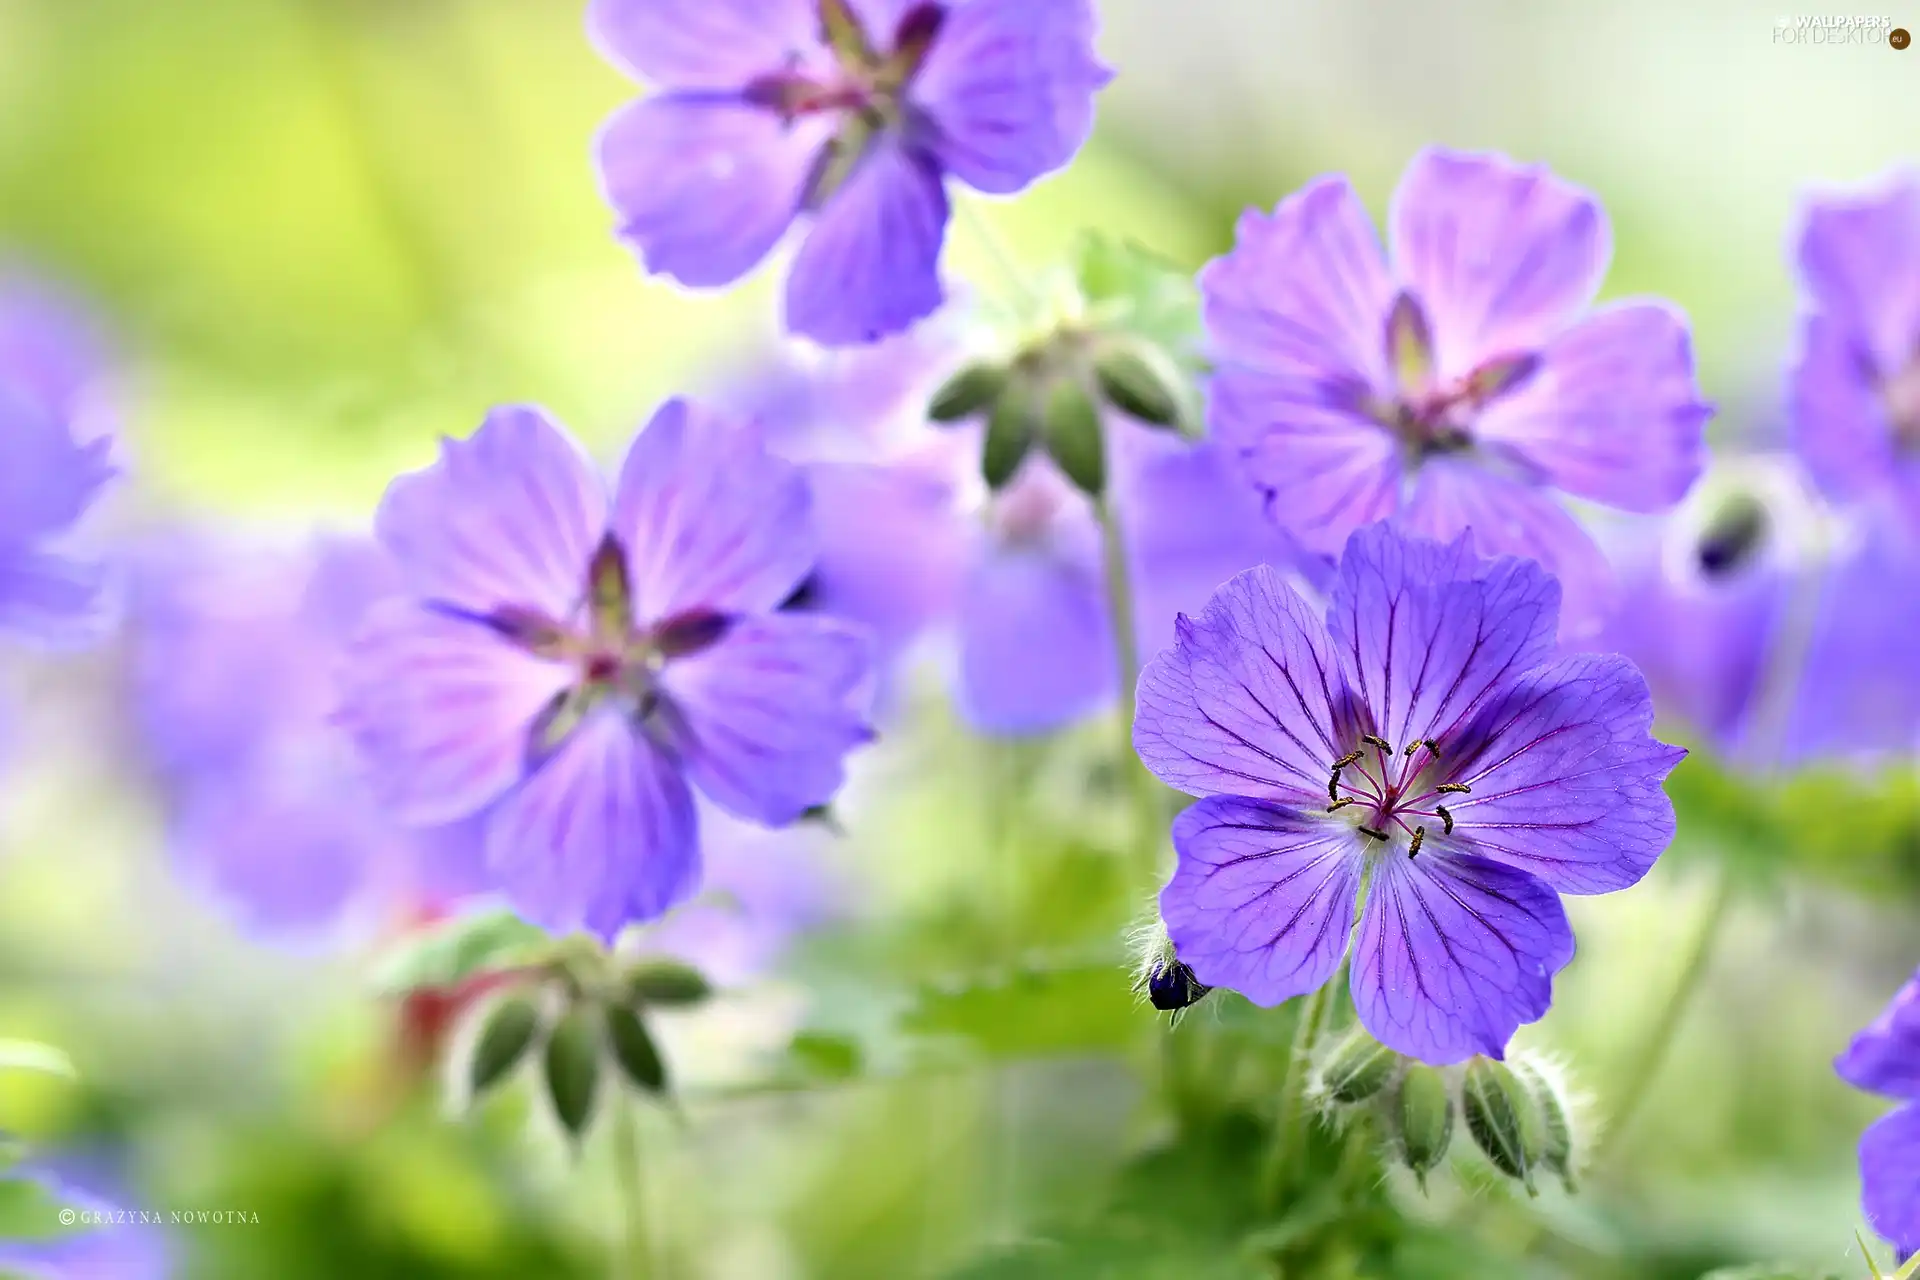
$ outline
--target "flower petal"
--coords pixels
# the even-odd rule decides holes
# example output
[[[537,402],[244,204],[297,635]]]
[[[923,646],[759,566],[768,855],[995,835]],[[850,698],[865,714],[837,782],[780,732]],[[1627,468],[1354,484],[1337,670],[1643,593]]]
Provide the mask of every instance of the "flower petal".
[[[829,347],[869,343],[900,331],[934,312],[945,299],[937,268],[949,210],[939,170],[931,160],[888,132],[874,141],[840,188],[829,195],[794,259],[786,289],[786,328]]]
[[[521,777],[533,721],[572,681],[569,668],[539,659],[510,645],[483,624],[433,611],[404,599],[377,605],[349,648],[339,716],[365,757],[371,782],[404,822],[435,825],[469,815],[501,795]]]
[[[592,0],[587,17],[589,35],[603,56],[636,78],[671,88],[740,89],[757,76],[781,70],[795,55],[818,47],[819,19],[814,0]]]
[[[1852,501],[1880,490],[1891,480],[1904,481],[1910,496],[1920,496],[1920,468],[1901,446],[1873,370],[1863,363],[1855,332],[1832,316],[1814,315],[1805,320],[1790,389],[1794,447],[1823,491],[1839,501]]]
[[[438,462],[392,481],[376,514],[376,536],[398,562],[412,591],[418,596],[478,615],[506,606],[535,609],[553,618],[567,618],[582,598],[590,558],[606,527],[605,485],[576,444],[538,408],[517,406],[494,409],[469,441],[443,440]]]
[[[619,476],[612,527],[628,554],[635,616],[648,623],[696,609],[722,613],[751,613],[772,610],[791,594],[814,566],[817,548],[810,519],[810,494],[801,471],[766,452],[757,426],[735,422],[703,406],[676,397],[662,405],[631,445]]]
[[[1920,1251],[1920,1106],[1908,1105],[1875,1122],[1863,1133],[1859,1150],[1859,1166],[1863,1189],[1863,1213],[1876,1234],[1894,1244],[1903,1256]]]
[[[927,626],[951,617],[956,609],[969,530],[958,510],[954,486],[948,479],[905,467],[839,463],[815,465],[807,470],[821,551],[813,578],[815,611],[869,626],[883,655],[897,652]]]
[[[1112,78],[1094,57],[1093,44],[1097,18],[1090,0],[1059,0],[1039,5],[1027,0],[974,0],[948,9],[937,36],[910,87],[911,100],[930,117],[935,133],[930,145],[944,168],[977,190],[1006,195],[1067,164],[1092,131],[1094,93]]]
[[[694,288],[730,285],[758,265],[781,240],[800,210],[819,156],[832,134],[832,123],[824,114],[786,123],[778,114],[732,95],[674,92],[630,103],[609,119],[595,142],[602,192],[619,217],[618,235],[640,255],[646,268]]]
[[[693,797],[669,757],[610,706],[588,718],[540,768],[492,811],[487,822],[486,845],[489,864],[519,911],[528,919],[558,934],[584,927],[610,942],[626,924],[654,918],[691,893],[699,877],[699,841]]]
[[[101,564],[46,551],[0,545],[0,630],[25,637],[44,645],[63,646],[91,643],[104,635],[114,618],[107,591],[108,574]]]
[[[1884,1011],[1847,1046],[1847,1051],[1834,1060],[1833,1067],[1848,1084],[1871,1093],[1882,1093],[1892,1098],[1920,1098],[1920,973],[1915,973],[1895,995]]]
[[[1551,977],[1574,956],[1574,937],[1556,893],[1526,872],[1476,857],[1440,851],[1420,857],[1388,856],[1376,865],[1353,953],[1351,990],[1361,1023],[1382,1045],[1434,1065],[1448,1065],[1479,1054],[1501,1059],[1514,1030],[1543,1016],[1551,1001]]]
[[[1612,253],[1605,215],[1592,195],[1552,175],[1544,166],[1521,166],[1502,156],[1429,149],[1415,157],[1395,192],[1389,219],[1394,266],[1425,307],[1433,331],[1437,372],[1442,379],[1460,378],[1491,357],[1538,349],[1592,301]]]
[[[103,438],[83,443],[76,439],[69,424],[25,387],[8,384],[0,371],[0,546],[18,546],[63,533],[87,511],[116,471],[110,457],[111,441]]]
[[[1455,733],[1502,685],[1543,662],[1553,649],[1559,585],[1535,563],[1511,557],[1482,560],[1464,536],[1449,544],[1406,536],[1387,525],[1375,525],[1354,534],[1342,557],[1328,612],[1329,629],[1345,675],[1371,713],[1374,730],[1397,748],[1423,738],[1438,739],[1444,756]]]
[[[1271,1006],[1321,987],[1332,978],[1347,950],[1359,887],[1361,858],[1352,828],[1344,823],[1311,818],[1286,807],[1234,796],[1205,798],[1181,814],[1172,827],[1179,866],[1161,895],[1161,911],[1177,954],[1204,984],[1235,989],[1258,1005]]]
[[[1883,376],[1896,372],[1920,352],[1920,173],[1904,172],[1875,187],[1814,202],[1808,210],[1799,241],[1799,263],[1804,282],[1816,306],[1845,336],[1844,340]]]
[[[1472,786],[1472,794],[1449,797],[1458,839],[1483,856],[1527,870],[1561,893],[1607,893],[1637,883],[1672,840],[1676,815],[1661,783],[1686,752],[1651,738],[1653,707],[1646,683],[1632,663],[1618,654],[1575,654],[1528,673],[1498,693],[1444,748],[1440,763],[1448,779]]]
[[[1133,738],[1142,760],[1162,782],[1193,794],[1255,796],[1288,803],[1324,805],[1328,781],[1347,735],[1350,694],[1323,623],[1275,569],[1262,565],[1240,574],[1221,587],[1198,618],[1178,619],[1176,644],[1149,662],[1140,679]]]
[[[1705,456],[1702,429],[1713,410],[1699,398],[1686,321],[1664,304],[1640,303],[1605,307],[1548,343],[1536,373],[1515,393],[1494,403],[1475,423],[1475,438],[1510,451],[1557,489],[1629,511],[1655,512],[1667,509],[1683,497],[1700,474]]]
[[[959,709],[965,721],[991,734],[1020,735],[1050,732],[1111,704],[1117,690],[1113,637],[1097,556],[1056,549],[987,545],[961,582],[958,619],[960,658]]]

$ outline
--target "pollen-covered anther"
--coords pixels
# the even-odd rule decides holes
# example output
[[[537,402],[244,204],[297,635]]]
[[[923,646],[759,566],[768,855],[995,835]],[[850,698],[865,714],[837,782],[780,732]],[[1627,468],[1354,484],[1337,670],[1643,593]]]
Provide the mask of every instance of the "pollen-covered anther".
[[[1358,762],[1361,758],[1363,753],[1356,749],[1334,761],[1332,766],[1336,773],[1346,767]]]
[[[1444,825],[1443,834],[1452,835],[1454,828],[1454,820],[1450,810],[1441,805],[1435,805],[1435,811],[1442,820]]]
[[[1329,801],[1336,801],[1340,799],[1338,792],[1340,780],[1340,771],[1335,769],[1329,781],[1328,788]]]
[[[1373,746],[1390,755],[1393,753],[1393,747],[1386,739],[1370,734],[1365,734],[1360,737],[1363,743]]]
[[[1426,831],[1424,826],[1415,827],[1408,852],[1409,859],[1418,856]]]
[[[1471,794],[1471,788],[1468,784],[1454,783],[1442,783],[1433,788],[1436,792],[1444,793]]]
[[[1355,799],[1351,797],[1341,797],[1333,800],[1327,807],[1326,811],[1330,813],[1356,803]]]
[[[1440,748],[1438,742],[1431,738],[1422,738],[1410,743],[1404,750],[1403,755],[1408,758],[1412,758],[1421,747],[1427,748],[1430,753],[1437,757],[1440,753]]]
[[[1389,833],[1362,824],[1356,829],[1361,833],[1374,839],[1384,842],[1390,839]]]

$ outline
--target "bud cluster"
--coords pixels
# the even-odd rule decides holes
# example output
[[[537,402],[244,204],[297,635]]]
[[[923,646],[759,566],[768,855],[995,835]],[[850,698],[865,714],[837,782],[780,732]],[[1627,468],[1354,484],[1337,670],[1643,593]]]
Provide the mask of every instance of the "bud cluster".
[[[1438,1068],[1404,1058],[1356,1027],[1315,1064],[1312,1095],[1330,1111],[1369,1109],[1380,1118],[1393,1158],[1410,1170],[1424,1191],[1428,1174],[1439,1167],[1451,1149],[1457,1123],[1495,1171],[1524,1185],[1529,1195],[1538,1195],[1537,1178],[1542,1172],[1557,1176],[1570,1194],[1574,1191],[1577,1156],[1573,1101],[1562,1075],[1549,1064],[1523,1056],[1510,1064],[1479,1056],[1460,1067]]]

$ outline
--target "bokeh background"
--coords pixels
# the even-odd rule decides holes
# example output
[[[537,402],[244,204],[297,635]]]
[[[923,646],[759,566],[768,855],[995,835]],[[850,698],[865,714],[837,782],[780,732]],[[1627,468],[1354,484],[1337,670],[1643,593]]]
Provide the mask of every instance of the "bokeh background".
[[[235,521],[245,537],[364,524],[386,481],[503,401],[539,401],[609,454],[665,394],[712,386],[777,339],[769,277],[726,295],[690,296],[644,278],[613,238],[588,155],[594,130],[635,89],[593,55],[570,0],[0,0],[0,259],[59,283],[90,306],[112,349],[111,397],[126,476],[88,532],[102,546],[136,548],[177,522]],[[1097,767],[1110,727],[1043,746],[982,743],[958,732],[930,683],[897,733],[861,764],[839,838],[819,841],[846,910],[764,975],[666,1028],[687,1114],[644,1116],[647,1200],[673,1274],[761,1280],[949,1275],[989,1245],[1090,1210],[1126,1157],[1153,1136],[1141,1108],[1140,1020],[1109,942],[1139,906],[1101,840],[1118,802]],[[57,659],[10,650],[0,815],[0,1034],[60,1044],[81,1080],[0,1074],[0,1121],[81,1182],[128,1205],[258,1216],[153,1233],[177,1274],[237,1280],[601,1275],[618,1214],[598,1148],[572,1161],[524,1094],[457,1123],[406,1059],[398,1008],[369,987],[370,958],[403,920],[391,912],[298,944],[252,934],[169,855],[156,796],[127,756],[125,645]],[[1661,293],[1690,313],[1717,446],[1776,433],[1796,299],[1788,246],[1803,194],[1914,159],[1920,51],[1778,43],[1775,9],[1734,0],[1592,4],[1103,0],[1102,53],[1117,70],[1094,140],[1070,171],[980,213],[1027,266],[1052,263],[1084,226],[1132,237],[1193,268],[1229,244],[1235,214],[1339,168],[1378,212],[1411,152],[1432,141],[1540,159],[1603,196],[1616,234],[1608,294]],[[1920,788],[1905,761],[1738,782],[1701,754],[1674,777],[1683,823],[1675,850],[1634,890],[1572,904],[1582,949],[1529,1042],[1561,1054],[1596,1099],[1616,1090],[1702,919],[1730,902],[1704,981],[1621,1153],[1577,1198],[1545,1197],[1538,1275],[1690,1278],[1720,1263],[1784,1256],[1859,1275],[1853,1142],[1878,1108],[1834,1079],[1829,1061],[1920,959]],[[837,1082],[768,1090],[801,1026],[859,1030],[884,1052]],[[960,1046],[894,1070],[883,1050],[919,984],[957,971],[1005,978],[914,1011],[922,1031],[967,1033]],[[1466,1232],[1536,1232],[1486,1196],[1446,1208]],[[949,264],[992,287],[981,239],[957,226]],[[1200,1251],[1165,1275],[1239,1275]],[[1032,949],[1088,959],[1031,973],[1015,962]]]

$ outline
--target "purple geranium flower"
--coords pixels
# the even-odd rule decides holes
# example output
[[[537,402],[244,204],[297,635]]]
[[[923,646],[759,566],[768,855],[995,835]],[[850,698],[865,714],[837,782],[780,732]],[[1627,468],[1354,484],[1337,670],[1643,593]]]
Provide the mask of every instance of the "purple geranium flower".
[[[658,915],[696,886],[700,860],[691,782],[724,809],[769,826],[789,823],[839,789],[844,753],[871,736],[859,710],[871,657],[865,636],[831,620],[776,611],[814,565],[807,486],[797,469],[766,454],[757,434],[676,399],[663,407],[630,448],[612,493],[569,436],[536,409],[496,409],[468,442],[446,441],[437,464],[393,482],[378,512],[377,536],[405,573],[410,597],[380,605],[353,647],[343,714],[388,801],[405,821],[432,825],[484,814],[486,858],[494,878],[528,918],[556,930],[584,926],[610,939],[624,924]]]
[[[1842,1078],[1859,1089],[1901,1100],[1908,1104],[1875,1122],[1862,1135],[1859,1152],[1864,1214],[1873,1229],[1906,1256],[1920,1250],[1920,1104],[1920,1022],[1920,976],[1918,972],[1900,991],[1879,1018],[1856,1036],[1834,1065]]]
[[[0,283],[0,629],[46,643],[67,643],[96,637],[104,620],[103,571],[97,563],[71,555],[58,547],[116,471],[109,458],[111,442],[91,421],[89,392],[99,378],[100,357],[87,326],[72,306],[41,286],[10,279]]]
[[[1348,539],[1324,621],[1269,567],[1250,569],[1222,587],[1198,618],[1180,618],[1177,641],[1142,673],[1134,739],[1143,760],[1166,783],[1204,798],[1175,820],[1176,871],[1160,902],[1177,954],[1204,984],[1230,987],[1267,1006],[1316,989],[1333,977],[1347,951],[1361,897],[1350,984],[1360,1020],[1384,1045],[1438,1065],[1502,1052],[1515,1029],[1547,1011],[1553,974],[1572,958],[1575,943],[1557,894],[1611,892],[1639,881],[1673,836],[1674,814],[1660,783],[1685,752],[1652,739],[1649,691],[1630,661],[1614,655],[1554,655],[1560,587],[1532,560],[1476,558],[1467,535],[1445,546],[1376,524]]]
[[[347,639],[376,602],[399,592],[399,572],[369,539],[330,537],[269,549],[233,538],[191,535],[169,540],[135,561],[130,659],[141,750],[166,799],[172,847],[187,874],[232,909],[251,930],[277,937],[326,930],[359,908],[390,910],[444,902],[483,888],[473,824],[415,830],[401,827],[384,813],[363,777],[351,743],[330,720]]]
[[[1471,527],[1484,551],[1536,557],[1563,580],[1576,627],[1596,621],[1604,601],[1606,563],[1553,490],[1635,512],[1662,511],[1683,496],[1701,467],[1701,429],[1710,412],[1696,390],[1687,324],[1674,307],[1655,301],[1619,303],[1588,312],[1611,252],[1605,216],[1595,198],[1545,171],[1497,157],[1431,149],[1415,157],[1393,198],[1388,261],[1366,214],[1344,176],[1322,177],[1281,203],[1271,217],[1250,210],[1238,223],[1236,248],[1201,272],[1205,324],[1221,362],[1210,395],[1209,420],[1268,498],[1270,514],[1316,550],[1335,552],[1354,528],[1396,513],[1413,532],[1446,540]]]
[[[1802,326],[1800,355],[1792,375],[1791,397],[1797,446],[1820,485],[1838,499],[1851,500],[1891,491],[1912,519],[1920,523],[1920,174],[1904,173],[1869,191],[1812,203],[1799,242],[1800,267],[1810,306]]]
[[[594,0],[588,21],[596,41],[612,62],[664,91],[625,108],[607,124],[598,145],[604,191],[621,218],[620,232],[652,270],[696,287],[729,285],[761,262],[802,218],[812,220],[786,283],[786,320],[792,331],[828,345],[854,344],[898,331],[933,312],[944,298],[937,265],[948,216],[947,175],[988,194],[1012,193],[1068,163],[1091,131],[1094,94],[1111,76],[1092,54],[1095,16],[1090,0]]]

